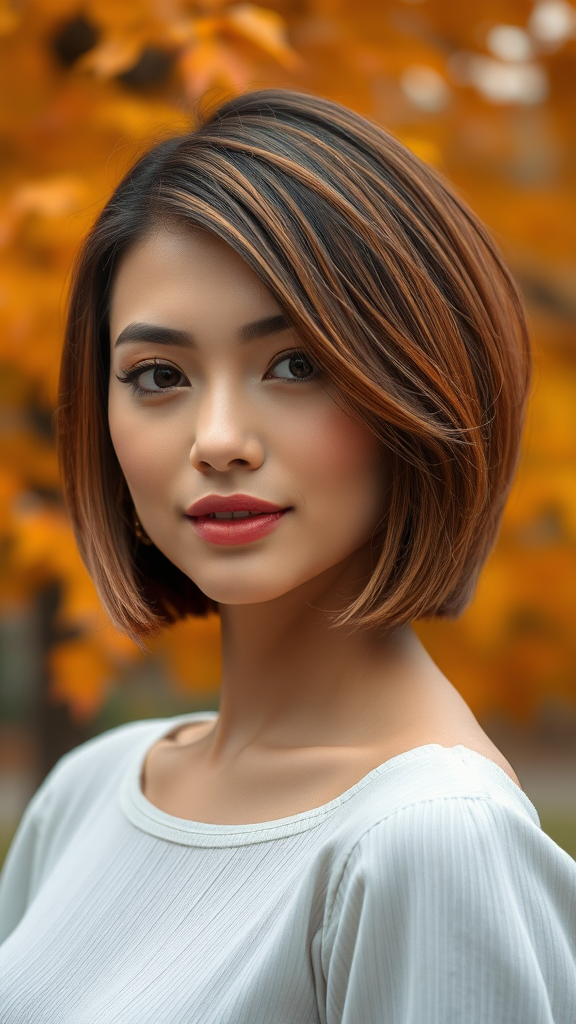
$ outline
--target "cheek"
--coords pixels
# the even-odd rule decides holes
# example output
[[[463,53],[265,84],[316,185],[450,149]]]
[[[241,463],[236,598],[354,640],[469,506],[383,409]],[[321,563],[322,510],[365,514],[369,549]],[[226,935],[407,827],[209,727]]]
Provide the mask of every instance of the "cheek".
[[[372,525],[381,517],[388,478],[382,447],[365,425],[356,422],[332,400],[310,423],[297,425],[292,440],[291,462],[303,486],[303,496],[311,512],[313,505],[320,514],[333,513],[337,507],[340,523],[353,519],[356,524]]]
[[[152,430],[145,417],[132,416],[124,410],[117,408],[111,403],[109,413],[109,427],[113,445],[122,470],[133,496],[149,498],[158,493],[157,486],[173,477],[174,465],[180,454],[176,451],[178,434],[172,430],[163,429],[161,423],[155,422]]]

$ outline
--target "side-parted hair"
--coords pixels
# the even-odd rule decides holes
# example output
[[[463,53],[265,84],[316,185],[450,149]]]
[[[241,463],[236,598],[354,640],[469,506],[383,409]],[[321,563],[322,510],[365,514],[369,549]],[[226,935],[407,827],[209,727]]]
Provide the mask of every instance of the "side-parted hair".
[[[355,413],[387,447],[393,477],[386,511],[374,541],[374,571],[363,591],[340,620],[385,629],[423,617],[458,615],[471,597],[481,567],[494,542],[517,459],[530,375],[529,345],[523,309],[515,284],[488,232],[441,176],[380,127],[334,102],[286,90],[262,90],[228,101],[189,132],[154,146],[124,177],[87,237],[74,271],[61,373],[58,434],[65,495],[80,550],[113,622],[139,642],[168,622],[191,613],[201,615],[217,606],[155,547],[143,544],[134,533],[134,507],[111,442],[107,416],[109,361],[108,297],[118,263],[129,247],[159,225],[200,226],[224,240],[249,264],[278,302],[304,345]]]

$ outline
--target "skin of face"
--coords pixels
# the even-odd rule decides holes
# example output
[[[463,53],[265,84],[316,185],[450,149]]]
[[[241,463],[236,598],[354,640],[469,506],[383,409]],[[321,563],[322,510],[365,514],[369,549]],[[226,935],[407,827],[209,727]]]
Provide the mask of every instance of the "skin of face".
[[[277,302],[250,267],[225,243],[201,229],[161,229],[151,232],[126,253],[118,268],[111,297],[111,368],[109,394],[109,421],[112,440],[142,525],[156,546],[220,606],[223,656],[219,716],[207,732],[198,722],[155,744],[147,756],[143,783],[146,797],[169,814],[200,821],[235,824],[276,819],[317,806],[339,795],[385,759],[424,743],[465,743],[497,761],[517,781],[509,766],[481,730],[463,701],[429,658],[409,626],[381,637],[343,626],[333,629],[324,611],[344,607],[364,583],[371,568],[371,539],[386,507],[390,475],[385,453],[366,426],[347,411],[335,384],[320,373],[295,380],[290,355],[303,349],[290,327],[244,341],[240,332],[249,323],[282,314]],[[208,495],[246,494],[289,509],[272,532],[250,543],[225,547],[202,540],[185,514],[192,504]],[[166,328],[185,333],[195,346],[167,344]],[[132,390],[135,383],[156,391],[142,395]],[[119,380],[134,370],[141,375],[132,383]],[[128,327],[131,340],[115,344]],[[156,330],[133,330],[133,324],[146,324]],[[162,392],[159,378],[172,384]]]
[[[135,244],[122,258],[112,289],[110,316],[111,364],[109,395],[109,424],[112,441],[142,525],[154,544],[209,597],[223,605],[243,605],[271,601],[357,556],[360,565],[383,515],[388,479],[383,449],[366,426],[348,413],[333,384],[322,375],[295,378],[290,355],[305,351],[291,327],[246,341],[239,334],[245,325],[282,314],[278,303],[249,265],[226,243],[202,229],[158,228]],[[185,513],[197,499],[212,495],[245,494],[290,509],[270,534],[244,545],[220,546],[201,539]],[[161,343],[161,331],[115,345],[120,333],[133,323],[185,331],[195,347]],[[150,390],[144,394],[135,393],[132,384],[118,379],[139,365],[143,369],[136,383]],[[175,383],[166,390],[158,386],[158,373]]]

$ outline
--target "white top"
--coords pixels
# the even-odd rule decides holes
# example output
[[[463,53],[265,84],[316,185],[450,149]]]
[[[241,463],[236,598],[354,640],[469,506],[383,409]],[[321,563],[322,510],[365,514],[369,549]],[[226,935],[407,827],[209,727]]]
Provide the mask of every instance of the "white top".
[[[279,820],[251,825],[214,825],[175,818],[155,808],[140,792],[140,769],[150,746],[180,723],[212,717],[205,713],[168,720],[140,722],[112,730],[62,758],[29,805],[7,860],[0,884],[0,1015],[1,1024],[572,1024],[576,1021],[576,863],[540,830],[537,813],[527,798],[496,764],[464,746],[421,745],[380,765],[349,790],[323,806]]]

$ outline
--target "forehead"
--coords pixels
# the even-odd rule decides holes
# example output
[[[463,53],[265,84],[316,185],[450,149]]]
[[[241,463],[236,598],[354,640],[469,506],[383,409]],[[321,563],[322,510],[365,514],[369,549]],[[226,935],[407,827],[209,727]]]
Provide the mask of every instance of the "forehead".
[[[259,316],[279,312],[279,306],[264,284],[248,264],[225,242],[203,229],[177,229],[159,228],[135,243],[121,259],[111,290],[110,317],[112,341],[129,322],[146,321],[184,329],[227,324],[231,321],[246,322]]]

